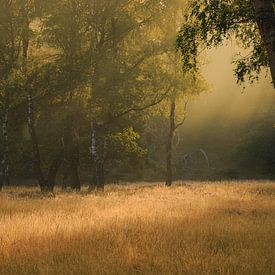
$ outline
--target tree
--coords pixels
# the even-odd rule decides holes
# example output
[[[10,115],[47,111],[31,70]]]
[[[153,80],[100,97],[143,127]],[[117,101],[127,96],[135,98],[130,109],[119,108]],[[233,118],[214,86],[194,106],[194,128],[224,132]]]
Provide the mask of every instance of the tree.
[[[20,32],[19,28],[20,22],[18,19],[18,9],[16,8],[16,4],[11,1],[4,0],[0,2],[0,121],[1,125],[0,136],[1,143],[0,150],[0,191],[5,181],[9,184],[9,126],[8,128],[9,120],[9,111],[11,107],[13,98],[12,91],[13,93],[13,86],[15,75],[14,71],[15,71],[18,65],[18,57],[20,50]]]
[[[270,70],[271,71],[272,79],[274,87],[275,87],[275,1],[273,0],[251,0],[254,9],[256,20],[265,48],[267,52]]]
[[[183,73],[180,67],[180,56],[175,51],[176,29],[178,29],[182,20],[182,1],[173,0],[165,3],[166,9],[166,14],[165,18],[161,23],[159,27],[161,30],[161,35],[167,39],[167,50],[162,59],[161,71],[163,71],[164,77],[168,84],[171,88],[168,94],[167,99],[165,102],[166,106],[165,106],[168,110],[169,127],[166,144],[166,186],[171,186],[173,181],[173,144],[175,132],[184,124],[186,118],[187,106],[189,101],[196,95],[204,91],[204,89],[199,72],[194,73],[185,71]],[[173,17],[173,23],[169,23],[169,18]]]
[[[89,190],[104,189],[106,169],[116,169],[116,161],[121,163],[144,157],[146,149],[142,148],[142,140],[140,136],[151,113],[151,107],[157,106],[172,96],[175,90],[187,91],[182,85],[185,81],[181,72],[172,60],[175,52],[175,29],[169,19],[176,10],[181,1],[175,0],[176,5],[166,5],[170,1],[149,0],[145,1],[133,0],[64,0],[58,1],[16,0],[6,2],[12,5],[4,10],[3,15],[7,15],[7,19],[3,20],[3,38],[0,53],[12,56],[8,47],[16,49],[13,64],[7,79],[0,79],[1,95],[1,103],[5,102],[7,91],[9,91],[9,113],[11,120],[9,126],[11,142],[17,145],[11,148],[11,161],[12,171],[26,172],[28,176],[35,176],[42,191],[48,192],[54,189],[56,176],[63,176],[63,187],[70,185],[72,189],[80,190],[80,175],[89,172]],[[181,96],[175,95],[175,105],[181,104]],[[9,28],[11,21],[14,25],[12,32]],[[0,63],[2,70],[4,62]],[[5,143],[1,142],[2,148]]]
[[[158,1],[131,1],[117,0],[92,4],[88,4],[90,28],[93,31],[91,43],[91,106],[91,160],[92,158],[95,173],[90,188],[92,191],[95,187],[98,189],[104,189],[104,157],[107,146],[108,135],[115,129],[114,125],[117,120],[133,112],[144,110],[157,103],[163,98],[164,91],[160,92],[156,91],[152,84],[154,80],[150,74],[145,70],[144,64],[153,57],[160,54],[164,50],[159,40],[149,44],[150,35],[156,16],[163,8]],[[153,8],[156,11],[153,17],[151,11]]]
[[[232,1],[224,0],[215,0],[211,1],[206,0],[192,1],[186,11],[185,20],[178,35],[177,44],[178,49],[181,51],[184,70],[198,70],[198,56],[202,49],[220,46],[225,40],[236,39],[248,54],[239,58],[235,62],[236,66],[235,71],[236,76],[239,83],[244,82],[246,77],[252,82],[257,79],[262,68],[270,68],[271,73],[274,86],[275,86],[275,68],[274,70],[275,58],[274,48],[275,40],[275,23],[274,0],[252,0],[236,0]]]
[[[166,150],[166,186],[171,186],[173,182],[173,151],[174,137],[176,132],[184,123],[186,119],[187,115],[187,108],[188,104],[194,97],[194,96],[199,94],[205,90],[202,80],[197,76],[195,79],[194,76],[186,74],[181,76],[181,71],[178,65],[180,60],[173,53],[171,61],[171,54],[168,58],[170,57],[170,62],[167,71],[170,72],[170,82],[172,87],[166,102],[168,109],[169,124],[169,128],[167,137]]]

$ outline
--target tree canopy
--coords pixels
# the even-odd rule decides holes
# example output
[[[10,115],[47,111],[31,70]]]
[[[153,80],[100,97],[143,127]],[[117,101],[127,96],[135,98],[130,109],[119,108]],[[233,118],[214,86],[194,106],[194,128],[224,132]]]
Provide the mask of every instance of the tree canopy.
[[[215,0],[211,1],[205,0],[191,1],[186,11],[185,19],[178,36],[177,43],[177,48],[181,51],[184,70],[197,70],[199,65],[198,58],[201,51],[208,48],[219,46],[226,41],[235,40],[244,49],[235,60],[235,74],[239,83],[244,82],[246,78],[251,82],[258,78],[260,72],[264,69],[270,68],[274,83],[274,57],[275,25],[274,0],[265,1],[265,4],[258,4],[262,1],[238,0],[231,1],[225,0]]]

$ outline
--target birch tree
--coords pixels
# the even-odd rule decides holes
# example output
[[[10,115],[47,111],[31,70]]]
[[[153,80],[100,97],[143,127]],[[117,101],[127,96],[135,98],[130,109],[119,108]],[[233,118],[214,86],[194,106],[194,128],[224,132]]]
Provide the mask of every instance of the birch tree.
[[[199,62],[198,56],[203,49],[220,46],[225,41],[231,39],[236,39],[247,54],[242,54],[234,61],[235,65],[235,74],[239,83],[243,82],[247,79],[251,82],[257,80],[262,69],[270,69],[271,74],[274,87],[275,87],[274,59],[275,24],[274,0],[236,0],[232,1],[224,0],[214,0],[212,1],[204,0],[192,1],[186,10],[184,22],[179,33],[177,41],[178,48],[182,54],[183,69],[188,71],[193,69],[197,71]]]

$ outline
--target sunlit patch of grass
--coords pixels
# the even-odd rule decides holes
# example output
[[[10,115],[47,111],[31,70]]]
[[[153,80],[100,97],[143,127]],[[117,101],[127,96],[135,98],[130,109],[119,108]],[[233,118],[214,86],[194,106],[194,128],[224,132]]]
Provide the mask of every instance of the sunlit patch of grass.
[[[161,183],[155,184],[113,185],[107,186],[105,194],[95,195],[88,195],[84,192],[79,194],[56,192],[55,196],[49,197],[41,196],[37,189],[13,188],[6,189],[0,196],[0,274],[133,274],[137,273],[148,274],[275,274],[275,202],[273,193],[275,189],[275,183],[242,182],[196,183],[187,182],[183,184],[179,183],[168,189]]]

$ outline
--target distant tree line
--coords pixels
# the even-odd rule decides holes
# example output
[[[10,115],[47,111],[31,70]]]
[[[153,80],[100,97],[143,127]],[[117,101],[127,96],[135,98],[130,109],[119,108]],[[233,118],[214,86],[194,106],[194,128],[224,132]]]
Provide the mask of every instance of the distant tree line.
[[[263,66],[269,66],[273,74],[273,52],[269,45],[274,45],[273,2],[261,8],[255,0],[253,6],[247,1],[195,1],[189,5],[189,1],[173,0],[59,0],[0,0],[0,7],[0,190],[4,183],[9,184],[10,177],[34,176],[42,192],[52,192],[55,186],[57,176],[62,176],[62,186],[64,190],[69,186],[74,190],[80,190],[82,180],[79,173],[85,170],[90,191],[103,190],[106,180],[106,170],[111,171],[121,169],[133,173],[138,173],[140,165],[146,166],[150,149],[145,137],[151,121],[156,117],[163,117],[167,125],[165,137],[165,165],[166,185],[171,186],[173,178],[173,147],[177,130],[185,121],[189,101],[206,89],[200,73],[198,53],[201,47],[217,46],[233,32],[247,48],[252,43],[252,56],[238,61],[236,73],[240,81]],[[176,38],[180,28],[177,44],[182,56],[176,52]],[[255,33],[257,22],[260,32]],[[260,12],[262,8],[265,12],[266,17]]]

